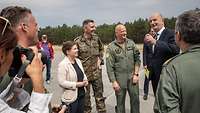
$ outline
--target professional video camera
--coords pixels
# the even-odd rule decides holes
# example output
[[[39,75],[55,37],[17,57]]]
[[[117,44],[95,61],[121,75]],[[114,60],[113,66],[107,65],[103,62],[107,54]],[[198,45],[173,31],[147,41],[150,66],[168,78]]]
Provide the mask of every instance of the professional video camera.
[[[34,54],[32,49],[28,48],[24,48],[20,46],[17,46],[14,51],[13,53],[14,59],[13,57],[13,61],[8,73],[10,77],[15,77],[19,70],[22,65],[21,56],[24,55],[27,57],[25,58],[31,62],[29,63],[31,63],[33,59],[35,54]],[[46,55],[43,51],[39,50],[39,52],[40,52],[42,56],[41,59],[43,64],[46,64],[47,60],[47,56]],[[28,78],[27,74],[25,72],[23,77]]]

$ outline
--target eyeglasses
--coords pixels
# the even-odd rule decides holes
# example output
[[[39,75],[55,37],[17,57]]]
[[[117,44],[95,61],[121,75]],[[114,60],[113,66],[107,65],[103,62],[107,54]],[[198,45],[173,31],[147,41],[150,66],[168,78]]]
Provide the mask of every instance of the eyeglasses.
[[[0,28],[1,34],[3,36],[7,27],[12,25],[10,24],[12,23],[8,22],[10,21],[5,18],[0,16],[0,24],[4,27]],[[3,29],[2,30],[2,28],[3,28]]]

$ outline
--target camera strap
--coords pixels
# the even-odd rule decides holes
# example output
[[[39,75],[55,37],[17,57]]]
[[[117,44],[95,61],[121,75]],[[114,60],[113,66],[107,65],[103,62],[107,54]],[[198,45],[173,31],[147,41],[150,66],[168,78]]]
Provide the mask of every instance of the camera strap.
[[[20,110],[27,105],[30,101],[30,96],[28,92],[27,92],[23,89],[19,87],[18,87],[26,68],[28,65],[30,61],[29,60],[25,60],[21,66],[18,72],[18,73],[13,79],[4,91],[0,94],[0,98],[6,102],[7,104],[13,108]]]
[[[25,60],[21,66],[16,76],[13,78],[14,80],[17,84],[21,81],[22,77],[24,74],[26,68],[30,62],[29,60]]]

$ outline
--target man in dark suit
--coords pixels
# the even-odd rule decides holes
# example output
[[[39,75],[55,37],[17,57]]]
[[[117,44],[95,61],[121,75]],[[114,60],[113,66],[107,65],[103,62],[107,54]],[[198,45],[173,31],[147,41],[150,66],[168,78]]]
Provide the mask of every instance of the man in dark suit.
[[[150,80],[151,80],[153,88],[154,95],[155,95],[158,83],[160,76],[161,71],[163,63],[170,58],[178,54],[179,53],[179,49],[176,44],[175,42],[174,31],[171,30],[164,27],[164,20],[160,13],[155,13],[151,15],[149,19],[150,27],[156,32],[156,36],[152,36],[151,34],[146,34],[144,40],[144,54],[146,58],[147,59],[143,61],[146,65],[149,71]]]
[[[144,71],[145,75],[144,86],[143,91],[144,89],[144,94],[143,99],[146,100],[148,99],[149,87],[149,83],[150,79],[149,74],[149,70],[150,66],[148,65],[148,68],[147,65],[148,64],[150,64],[148,63],[150,58],[147,57],[153,57],[150,55],[146,55],[149,54],[148,50],[148,46],[146,45],[150,45],[148,43],[144,43],[143,46],[143,65],[144,69],[145,73]],[[149,33],[152,37],[157,38],[156,35],[156,33],[153,29],[152,27],[149,32]],[[152,50],[151,48],[150,50]]]

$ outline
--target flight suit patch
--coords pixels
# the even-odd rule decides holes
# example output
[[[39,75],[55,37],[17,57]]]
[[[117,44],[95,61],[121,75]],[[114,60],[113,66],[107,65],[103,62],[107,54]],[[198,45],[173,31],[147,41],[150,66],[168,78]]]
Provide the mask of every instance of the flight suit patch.
[[[116,54],[120,54],[121,53],[121,49],[115,49]]]
[[[127,51],[133,50],[133,48],[131,47],[127,47]]]

